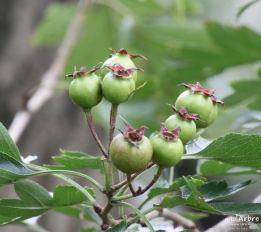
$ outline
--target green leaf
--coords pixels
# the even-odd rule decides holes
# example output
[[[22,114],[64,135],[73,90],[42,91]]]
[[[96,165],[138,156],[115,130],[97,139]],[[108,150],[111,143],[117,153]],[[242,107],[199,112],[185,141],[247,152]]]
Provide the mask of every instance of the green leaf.
[[[230,188],[226,188],[223,183],[219,183],[216,185],[212,183],[210,185],[206,184],[206,186],[202,185],[198,187],[196,183],[190,178],[183,177],[187,183],[190,191],[186,190],[186,188],[183,196],[165,196],[160,204],[156,204],[153,206],[167,208],[172,208],[176,206],[181,205],[187,206],[205,212],[213,214],[223,214],[227,215],[244,214],[259,214],[261,210],[260,203],[232,203],[228,202],[216,203],[207,203],[203,197],[206,197],[206,200],[213,200],[222,199],[226,196],[230,195],[243,188],[252,182],[245,182],[238,185],[235,185]],[[201,192],[197,189],[201,188]]]
[[[180,196],[164,196],[164,197],[160,204],[155,204],[154,206],[158,207],[167,208],[173,208],[179,205],[185,205],[186,203],[186,199],[185,199]]]
[[[52,206],[54,202],[53,203],[53,198],[52,198],[47,190],[38,184],[33,181],[29,180],[24,180],[16,183],[15,183],[14,187],[17,194],[20,198],[21,200],[29,205],[36,206]]]
[[[106,232],[125,232],[126,228],[127,228],[127,224],[125,220],[122,221],[118,224],[106,230]]]
[[[58,212],[66,215],[72,217],[80,219],[83,219],[94,222],[99,225],[103,222],[101,220],[98,216],[93,210],[87,207],[83,207],[69,206],[68,207],[64,207],[54,208],[54,210]]]
[[[183,178],[177,178],[169,187],[168,184],[166,181],[162,181],[161,184],[162,185],[161,187],[157,187],[151,188],[148,194],[148,196],[150,199],[156,196],[166,193],[177,191],[179,191],[181,187],[187,184],[184,180]],[[193,176],[193,179],[198,181],[202,184],[204,183],[205,179],[204,177],[197,176]],[[190,176],[189,176],[187,177],[192,177]]]
[[[84,153],[80,152],[69,151],[61,150],[61,156],[54,156],[53,159],[58,163],[62,165],[43,165],[46,167],[53,170],[76,170],[86,168],[94,169],[102,171],[103,170],[102,166],[101,157],[94,157]]]
[[[0,202],[0,215],[7,217],[16,218],[20,221],[25,220],[25,219],[40,215],[47,211],[51,209],[51,207],[49,206],[35,205],[33,206],[29,203],[31,202],[24,202],[20,200],[16,199],[1,199]]]
[[[248,185],[253,183],[251,180],[238,184],[228,187],[226,181],[224,180],[222,181],[214,181],[206,183],[205,184],[198,187],[197,188],[197,189],[203,197],[205,201],[206,202],[207,202],[215,200],[221,200],[226,198],[245,188]],[[182,186],[182,192],[183,196],[190,195],[192,191],[191,190],[188,186],[184,186],[183,188]]]
[[[0,199],[0,215],[6,217],[4,220],[1,220],[2,225],[22,221],[29,218],[40,215],[49,210],[50,210],[53,204],[53,200],[46,189],[34,182],[29,180],[24,180],[26,181],[21,181],[15,184],[15,190],[17,194],[22,200],[16,199]]]
[[[199,220],[200,219],[208,217],[208,214],[204,213],[188,212],[183,212],[185,213],[180,213],[180,215],[190,220],[195,221]]]
[[[86,196],[83,193],[76,189],[76,187],[72,186],[66,186],[58,185],[54,190],[54,197],[53,197],[57,205],[62,206],[66,206],[70,205],[79,204],[83,202],[84,201],[88,200]],[[93,190],[93,189],[86,187],[85,188],[95,199],[95,196]]]
[[[32,171],[27,168],[20,162],[16,160],[12,157],[4,153],[0,152],[0,173],[1,171],[0,180],[0,186],[3,185],[13,183],[13,181],[15,181],[28,177],[35,175],[35,172]]]
[[[210,206],[221,212],[226,215],[256,215],[261,214],[261,203],[240,203],[226,202],[223,202],[219,203],[209,203]]]
[[[212,159],[238,166],[251,167],[249,168],[261,169],[261,139],[260,135],[246,135],[230,133],[223,137],[221,137],[215,140],[207,147],[201,151],[197,153],[188,155],[188,156],[201,158]],[[185,154],[183,158],[187,158]]]
[[[261,105],[260,100],[261,83],[261,80],[237,80],[239,81],[234,81],[230,83],[231,87],[236,91],[233,94],[223,99],[227,106],[229,107],[241,104],[245,102],[247,103],[248,108],[255,110],[260,110]]]
[[[246,4],[239,8],[239,9],[236,15],[237,19],[241,16],[244,11],[251,6],[261,0],[254,0]]]
[[[16,159],[9,155],[3,152],[0,152],[0,169],[8,170],[8,171],[13,173],[27,175],[25,174],[30,174],[34,173],[34,172],[25,167],[22,163],[16,160]]]
[[[11,157],[12,157],[17,160],[22,162],[22,161],[19,150],[18,149],[15,143],[14,143],[7,130],[0,121],[0,152],[5,153]],[[0,163],[1,165],[1,161]]]
[[[215,176],[220,175],[239,174],[252,174],[250,173],[257,174],[261,174],[261,172],[254,169],[243,167],[238,167],[227,163],[219,162],[221,161],[209,160],[199,160],[197,166],[197,173],[206,176]]]
[[[153,198],[162,194],[169,193],[177,191],[179,191],[181,187],[187,184],[183,178],[177,178],[171,185],[166,181],[164,180],[159,182],[155,184],[153,188],[150,189],[146,200],[141,204],[139,208],[142,208],[142,206]],[[200,181],[198,182],[203,184],[206,179],[203,177],[197,176],[193,176],[194,180]],[[192,176],[187,176],[190,177]]]
[[[33,45],[39,46],[40,45],[53,45],[59,43],[63,38],[67,29],[69,24],[70,24],[71,20],[75,14],[76,10],[76,5],[72,4],[50,3],[46,9],[44,18],[37,27],[33,35],[32,40]]]

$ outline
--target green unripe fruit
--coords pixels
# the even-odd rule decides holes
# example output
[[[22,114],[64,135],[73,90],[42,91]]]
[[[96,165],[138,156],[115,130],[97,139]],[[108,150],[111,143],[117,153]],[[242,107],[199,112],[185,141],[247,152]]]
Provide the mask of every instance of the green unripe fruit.
[[[102,66],[101,73],[100,72],[102,80],[109,71],[108,69],[102,68],[108,66],[112,66],[117,63],[121,64],[121,65],[127,69],[137,68],[136,67],[132,60],[133,59],[139,57],[143,58],[147,59],[146,58],[140,55],[129,54],[125,49],[121,49],[117,54],[115,51],[111,51],[114,53],[110,55],[110,56],[104,63]],[[134,72],[132,76],[132,77],[136,83],[137,77],[137,72]]]
[[[117,54],[112,55],[112,57],[106,60],[102,66],[101,73],[101,78],[104,78],[105,76],[109,71],[108,69],[104,69],[103,67],[107,66],[111,66],[117,63],[121,64],[123,67],[128,68],[136,68],[135,64],[133,62],[129,57],[124,54],[120,54],[116,53]],[[132,77],[136,83],[137,77],[137,72],[135,72]]]
[[[175,165],[180,161],[182,156],[184,152],[184,147],[181,141],[178,137],[178,134],[180,130],[179,126],[175,128],[176,129],[169,131],[165,126],[163,122],[161,125],[161,129],[159,133],[151,138],[151,143],[153,148],[153,152],[152,161],[159,166],[165,168],[171,167]]]
[[[183,118],[182,118],[176,114],[177,115],[172,115],[165,121],[165,125],[167,129],[172,130],[179,126],[181,127],[181,131],[179,133],[179,138],[182,142],[185,145],[188,141],[192,139],[196,133],[196,125],[194,121]]]
[[[132,94],[135,89],[135,83],[133,79],[132,78],[128,78],[114,77],[111,71],[110,73],[106,74],[105,78],[102,81],[102,91],[104,96],[107,100],[113,104],[118,104],[122,103],[126,101],[130,98]]]
[[[151,143],[148,138],[144,136],[145,128],[144,126],[135,130],[123,119],[126,127],[126,131],[121,134],[117,135],[112,141],[110,145],[109,151],[111,159],[116,168],[125,173],[130,174],[139,172],[148,164],[152,157],[153,152]]]
[[[180,139],[178,139],[175,141],[169,140],[165,138],[164,138],[159,134],[154,136],[151,140],[153,151],[152,161],[159,166],[166,168],[168,168],[174,166],[180,161],[182,156],[184,152],[184,148],[182,143]]]
[[[141,142],[137,143],[139,148],[136,147],[128,141],[127,140],[122,134],[118,134],[113,140],[110,146],[110,153],[111,159],[116,168],[123,172],[124,173],[133,174],[131,173],[136,173],[140,171],[148,164],[152,157],[152,146],[149,139],[144,136],[142,138]]]
[[[208,126],[212,124],[214,122],[218,115],[218,108],[217,103],[214,103],[213,101],[213,108],[209,116],[208,121]]]
[[[179,95],[179,96],[176,101],[175,106],[177,108],[181,108],[179,107],[184,106],[186,107],[188,112],[192,112],[199,115],[201,121],[195,121],[197,128],[204,128],[208,126],[210,124],[208,120],[213,109],[213,105],[212,101],[210,97],[205,95],[204,94],[195,92],[193,93],[189,90],[188,90]]]
[[[90,109],[95,106],[99,104],[102,99],[102,93],[100,77],[93,73],[96,69],[97,69],[96,66],[94,71],[94,69],[89,72],[85,72],[84,68],[81,68],[81,71],[76,71],[74,72],[76,73],[67,75],[68,76],[73,76],[74,80],[70,83],[69,90],[69,94],[71,99],[74,104],[85,109]]]
[[[132,95],[135,90],[135,82],[132,77],[133,73],[137,70],[140,70],[136,68],[126,69],[124,67],[117,63],[112,66],[107,66],[105,67],[110,69],[112,70],[108,73],[106,75],[102,81],[102,91],[104,96],[107,100],[113,104],[119,104],[124,102],[128,100]]]

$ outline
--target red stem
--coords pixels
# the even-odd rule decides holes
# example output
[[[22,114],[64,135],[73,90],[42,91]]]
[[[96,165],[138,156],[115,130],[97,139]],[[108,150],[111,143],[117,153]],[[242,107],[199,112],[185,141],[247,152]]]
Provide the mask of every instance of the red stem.
[[[137,173],[131,175],[131,180],[135,179],[137,176],[146,170],[152,167],[154,164],[153,162],[150,162],[143,170]],[[127,179],[113,186],[110,187],[114,190],[112,191],[115,191],[117,190],[126,184],[127,183]]]
[[[107,159],[108,155],[104,147],[99,139],[94,127],[92,119],[91,110],[89,109],[84,109],[85,114],[88,125],[93,136],[97,144],[101,150],[103,154]]]
[[[147,191],[159,178],[160,177],[162,172],[164,168],[162,167],[158,167],[157,173],[156,173],[151,181],[145,188],[141,189],[140,185],[138,189],[136,192],[133,188],[131,182],[131,176],[129,175],[127,175],[127,179],[130,190],[134,197],[141,195]]]

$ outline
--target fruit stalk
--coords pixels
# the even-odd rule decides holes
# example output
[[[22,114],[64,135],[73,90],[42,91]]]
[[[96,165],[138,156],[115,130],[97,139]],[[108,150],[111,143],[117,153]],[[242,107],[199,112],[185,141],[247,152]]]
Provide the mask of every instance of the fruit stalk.
[[[109,138],[108,153],[109,155],[109,149],[111,142],[113,139],[116,122],[116,120],[118,109],[118,107],[119,105],[112,104],[111,106],[110,119],[110,127]]]
[[[92,119],[91,109],[84,109],[85,116],[89,127],[92,134],[97,144],[101,150],[103,154],[107,159],[108,155],[104,147],[99,139],[94,127]]]
[[[143,170],[137,173],[131,175],[131,180],[135,179],[136,177],[146,170],[152,167],[154,164],[153,162],[150,162]],[[114,191],[118,190],[119,189],[126,184],[127,184],[127,179],[113,186],[112,187]]]
[[[113,165],[111,160],[108,156],[107,158],[103,158],[101,159],[102,161],[104,171],[105,185],[106,194],[109,199],[112,195],[112,192],[115,190],[111,187],[114,185],[113,174]]]
[[[134,190],[131,181],[132,183],[131,175],[129,174],[127,174],[127,180],[129,187],[130,190],[134,197],[141,195],[147,191],[159,178],[161,175],[164,169],[164,167],[160,166],[159,165],[157,172],[154,176],[150,183],[144,188],[143,189],[139,186],[138,190],[136,191]]]

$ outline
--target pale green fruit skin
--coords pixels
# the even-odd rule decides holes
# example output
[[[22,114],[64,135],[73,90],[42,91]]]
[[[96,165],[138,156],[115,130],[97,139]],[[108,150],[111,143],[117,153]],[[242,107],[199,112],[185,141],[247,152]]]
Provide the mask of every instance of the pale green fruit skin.
[[[105,65],[112,66],[116,63],[118,63],[122,65],[125,69],[134,68],[136,68],[135,64],[133,62],[129,57],[124,54],[113,54],[111,58],[107,59],[102,66],[102,68],[100,73],[102,80],[109,71],[110,73],[110,69],[108,68],[103,68]],[[137,77],[137,71],[135,71],[132,75],[132,77],[136,83]]]
[[[140,148],[136,148],[134,145],[127,141],[127,139],[121,134],[119,134],[112,140],[109,151],[111,159],[116,168],[125,173],[129,174],[136,173],[140,171],[148,164],[152,157],[153,149],[152,151],[152,146],[150,141],[147,137],[143,136],[141,141],[137,144]]]
[[[104,96],[107,100],[113,104],[118,104],[122,103],[126,101],[131,97],[132,93],[135,89],[135,83],[133,79],[134,78],[128,78],[114,77],[112,73],[113,72],[108,72],[102,81],[102,91]]]
[[[95,106],[99,104],[103,97],[102,95],[101,82],[100,77],[93,73],[85,75],[83,75],[75,77],[73,81],[70,83],[69,90],[69,95],[73,103],[78,106],[86,109],[90,109]]]
[[[200,120],[195,121],[197,128],[204,128],[208,126],[209,124],[208,119],[212,111],[213,107],[213,103],[210,97],[197,93],[193,93],[189,90],[187,90],[180,94],[176,101],[175,106],[178,110],[181,106],[185,106],[188,112],[191,113],[195,114],[199,114],[200,118]]]
[[[152,137],[151,141],[153,149],[153,152],[152,161],[159,166],[164,168],[168,168],[174,166],[180,161],[182,156],[184,152],[184,148],[182,143],[180,139],[175,140],[177,141],[168,140],[164,138],[159,134],[158,134],[153,137]]]
[[[216,103],[213,103],[213,108],[211,114],[209,115],[208,122],[208,126],[212,124],[215,120],[217,118],[218,112],[218,107]]]
[[[194,121],[192,120],[185,119],[175,114],[176,115],[171,115],[164,123],[166,128],[170,130],[174,130],[177,126],[181,126],[181,130],[178,135],[179,139],[181,140],[184,145],[190,140],[193,138],[196,133],[196,125]]]

